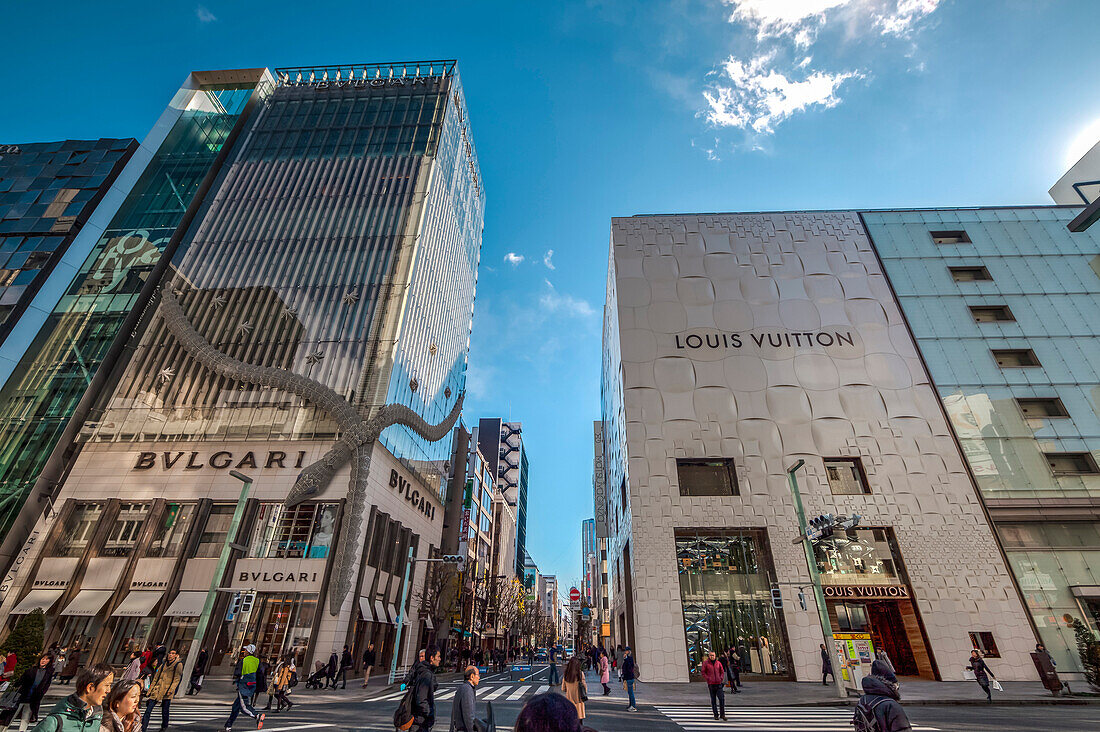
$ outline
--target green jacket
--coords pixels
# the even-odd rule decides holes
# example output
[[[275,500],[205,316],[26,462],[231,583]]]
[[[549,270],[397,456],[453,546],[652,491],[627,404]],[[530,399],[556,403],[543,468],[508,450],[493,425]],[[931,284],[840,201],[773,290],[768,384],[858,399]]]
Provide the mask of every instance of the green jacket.
[[[100,725],[100,715],[97,708],[91,707],[73,694],[59,701],[41,721],[33,728],[32,732],[98,732]]]

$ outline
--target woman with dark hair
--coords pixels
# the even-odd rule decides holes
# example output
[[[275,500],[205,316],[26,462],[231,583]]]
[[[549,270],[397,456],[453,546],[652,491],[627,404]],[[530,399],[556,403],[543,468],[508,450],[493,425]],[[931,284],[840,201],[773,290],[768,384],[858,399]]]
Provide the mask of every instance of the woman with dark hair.
[[[514,732],[579,732],[583,729],[575,707],[569,700],[559,694],[548,692],[533,697],[525,704],[516,720]],[[566,675],[575,660],[579,669],[579,658],[574,657],[567,666]]]
[[[100,732],[139,732],[142,719],[138,713],[142,690],[142,683],[135,679],[123,680],[115,684],[104,702]]]
[[[27,669],[20,678],[15,707],[0,714],[0,724],[5,725],[9,724],[20,704],[27,703],[30,708],[30,723],[37,723],[41,701],[51,684],[53,672],[53,658],[47,654],[42,654],[34,665]]]
[[[112,667],[104,663],[98,663],[88,667],[84,667],[76,674],[74,693],[58,702],[43,720],[31,732],[92,732],[100,728],[100,717],[96,709],[102,705],[114,679],[114,673]]]
[[[567,699],[574,704],[578,718],[583,723],[585,716],[585,702],[587,698],[587,691],[584,673],[582,669],[581,660],[578,656],[574,656],[567,664],[564,672],[561,689]]]

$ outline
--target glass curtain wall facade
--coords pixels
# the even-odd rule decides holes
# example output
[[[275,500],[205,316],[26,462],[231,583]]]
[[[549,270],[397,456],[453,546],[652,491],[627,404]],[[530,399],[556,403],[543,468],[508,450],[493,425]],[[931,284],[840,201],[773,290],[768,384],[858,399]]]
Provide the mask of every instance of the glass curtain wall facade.
[[[194,95],[55,308],[0,393],[0,536],[9,530],[68,423],[131,312],[152,294],[146,285],[254,91],[255,85],[213,85]]]
[[[137,147],[137,140],[127,139],[74,140],[6,146],[0,152],[0,343],[8,335],[13,319],[17,318],[41,286]]]
[[[1100,629],[1096,614],[1100,604],[1100,476],[1096,470],[1100,444],[1100,230],[1070,233],[1066,224],[1079,212],[1078,208],[1032,207],[1022,208],[867,212],[861,214],[923,355],[995,525],[1035,626],[1062,673],[1081,670],[1073,634],[1063,619],[1068,614]],[[1003,308],[998,320],[988,320],[980,308]]]

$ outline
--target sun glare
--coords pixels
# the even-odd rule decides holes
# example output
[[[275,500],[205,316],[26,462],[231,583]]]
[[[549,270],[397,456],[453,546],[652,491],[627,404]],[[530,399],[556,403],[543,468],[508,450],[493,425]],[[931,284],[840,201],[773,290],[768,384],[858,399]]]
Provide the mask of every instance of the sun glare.
[[[1088,151],[1100,141],[1100,118],[1096,118],[1080,130],[1067,149],[1064,168],[1068,169],[1078,162]]]

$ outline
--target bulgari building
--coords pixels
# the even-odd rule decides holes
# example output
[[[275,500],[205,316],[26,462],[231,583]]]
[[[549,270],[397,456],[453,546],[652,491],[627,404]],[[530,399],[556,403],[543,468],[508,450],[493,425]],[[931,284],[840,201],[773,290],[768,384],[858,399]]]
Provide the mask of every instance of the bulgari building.
[[[638,216],[612,220],[603,351],[603,448],[608,522],[608,576],[613,585],[612,643],[632,645],[650,681],[683,681],[696,677],[708,650],[738,648],[746,674],[779,679],[820,679],[822,634],[787,471],[803,459],[796,474],[807,516],[860,514],[859,526],[814,543],[837,655],[851,649],[868,667],[874,651],[885,651],[900,675],[955,681],[974,646],[994,651],[1001,660],[992,662],[1000,679],[1033,679],[1034,634],[962,453],[870,240],[857,213],[839,212]]]
[[[461,406],[485,203],[461,87],[454,62],[275,70],[244,113],[246,120],[174,252],[92,418],[85,422],[62,487],[6,579],[0,615],[9,630],[20,616],[39,607],[47,614],[47,644],[78,645],[88,657],[123,664],[130,650],[162,641],[186,653],[212,583],[219,589],[203,644],[215,670],[230,664],[233,649],[254,642],[265,657],[290,651],[305,665],[349,644],[357,652],[374,641],[385,664],[391,657],[408,555],[424,559],[438,550],[443,521],[450,428]],[[413,602],[427,565],[414,563],[405,611],[404,664],[429,630]],[[252,481],[239,529],[228,535],[243,484],[231,471]],[[227,538],[233,547],[224,573],[215,574]],[[131,248],[151,247],[145,231],[134,231]]]

